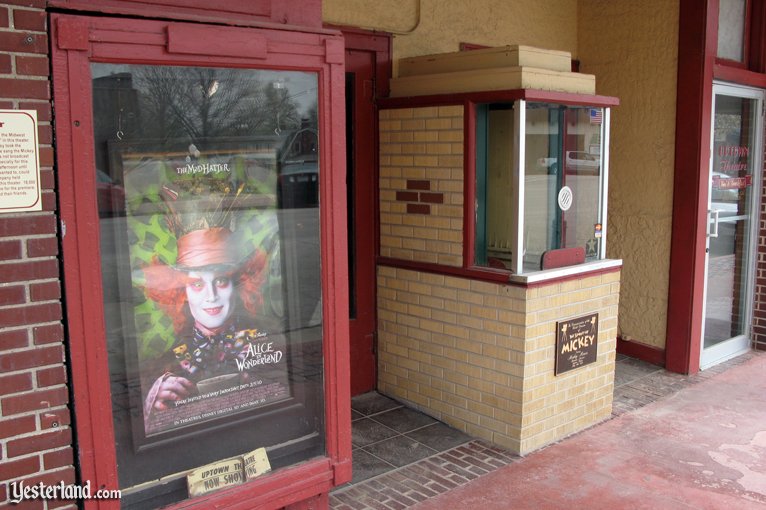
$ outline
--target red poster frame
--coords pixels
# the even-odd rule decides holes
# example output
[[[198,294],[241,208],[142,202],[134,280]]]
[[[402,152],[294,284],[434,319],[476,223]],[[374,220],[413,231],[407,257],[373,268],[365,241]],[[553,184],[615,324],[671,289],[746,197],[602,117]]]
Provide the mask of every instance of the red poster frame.
[[[50,16],[54,93],[56,104],[57,155],[64,269],[68,307],[67,320],[79,459],[80,479],[100,488],[118,488],[106,346],[101,340],[105,337],[99,246],[99,218],[96,206],[92,108],[90,90],[90,63],[174,64],[264,68],[316,72],[319,80],[320,164],[323,170],[320,197],[324,364],[325,376],[326,455],[276,472],[248,483],[176,504],[171,508],[279,508],[328,492],[332,487],[351,480],[351,451],[347,263],[344,103],[344,46],[341,34],[333,30],[298,31],[232,27],[143,20],[54,14]],[[225,45],[206,44],[217,36],[250,35],[262,48],[253,48],[249,57],[241,57],[233,44],[229,54]],[[119,500],[89,500],[84,502],[86,509],[119,509]],[[173,43],[184,51],[171,53],[173,34],[181,34]]]

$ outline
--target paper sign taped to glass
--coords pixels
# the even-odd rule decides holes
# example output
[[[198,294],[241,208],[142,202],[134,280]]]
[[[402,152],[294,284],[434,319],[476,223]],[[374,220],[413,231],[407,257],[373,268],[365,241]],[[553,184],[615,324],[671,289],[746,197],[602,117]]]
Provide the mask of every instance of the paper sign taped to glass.
[[[286,342],[279,324],[264,312],[264,289],[269,283],[269,264],[278,264],[278,229],[273,214],[276,184],[265,157],[257,161],[265,168],[254,177],[239,173],[234,155],[224,152],[206,154],[193,147],[184,155],[151,160],[151,169],[146,169],[146,160],[123,155],[132,277],[137,303],[134,311],[144,430],[146,437],[229,417],[290,398]]]
[[[269,472],[271,468],[265,448],[260,448],[243,456],[225,460],[204,466],[193,471],[187,476],[187,484],[190,497],[200,496],[211,492],[243,483]]]

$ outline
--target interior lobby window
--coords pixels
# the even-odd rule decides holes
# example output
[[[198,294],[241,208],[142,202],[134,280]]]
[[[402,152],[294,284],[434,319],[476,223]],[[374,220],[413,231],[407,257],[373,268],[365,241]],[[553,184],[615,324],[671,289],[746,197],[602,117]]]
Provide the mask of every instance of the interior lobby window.
[[[744,63],[744,55],[745,25],[747,0],[719,0],[718,34],[717,53],[718,58]]]
[[[477,119],[475,264],[482,266],[522,273],[604,259],[604,239],[605,167],[603,159],[605,108],[518,101],[514,103],[498,103],[477,105]]]

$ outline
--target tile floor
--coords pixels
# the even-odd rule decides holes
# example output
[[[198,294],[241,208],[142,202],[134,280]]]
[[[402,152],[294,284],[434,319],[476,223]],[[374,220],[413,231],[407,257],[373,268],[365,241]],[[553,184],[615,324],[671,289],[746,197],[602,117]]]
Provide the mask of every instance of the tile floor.
[[[469,436],[398,402],[374,392],[352,398],[353,480],[330,494],[330,507],[334,510],[401,510],[462,485],[473,479],[516,461],[519,457],[506,450]],[[755,354],[749,353],[692,376],[687,376],[666,372],[663,368],[619,354],[616,359],[613,416],[634,410],[729,369],[750,359]]]
[[[450,449],[470,441],[470,437],[424,414],[407,407],[396,401],[375,392],[371,392],[352,398],[352,408],[353,484]]]

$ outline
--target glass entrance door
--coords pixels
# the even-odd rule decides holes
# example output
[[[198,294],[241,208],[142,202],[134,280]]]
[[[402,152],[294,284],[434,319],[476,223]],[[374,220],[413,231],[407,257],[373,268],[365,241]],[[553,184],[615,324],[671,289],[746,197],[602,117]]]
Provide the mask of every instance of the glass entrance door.
[[[705,307],[700,365],[703,369],[733,356],[747,349],[750,342],[750,332],[755,229],[757,225],[756,209],[760,187],[760,175],[755,169],[761,168],[763,149],[762,112],[764,91],[724,85],[715,85],[714,95],[709,184],[708,225],[706,251]]]

